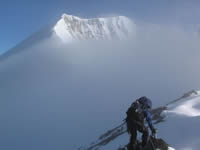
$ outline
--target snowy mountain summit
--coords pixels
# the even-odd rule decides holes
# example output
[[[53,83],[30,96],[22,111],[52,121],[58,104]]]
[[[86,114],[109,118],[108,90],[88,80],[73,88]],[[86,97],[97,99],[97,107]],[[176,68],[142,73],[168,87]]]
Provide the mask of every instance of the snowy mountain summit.
[[[63,14],[61,18],[54,27],[54,30],[57,36],[63,41],[67,43],[69,43],[73,41],[81,40],[96,39],[96,40],[103,39],[123,39],[128,37],[132,34],[135,33],[135,26],[136,26],[133,21],[132,21],[128,18],[124,16],[111,17],[103,18],[83,19],[75,16],[64,14]]]
[[[132,20],[127,17],[123,16],[101,18],[84,19],[72,15],[64,14],[60,17],[62,18],[56,22],[54,26],[50,25],[44,28],[33,34],[18,44],[14,47],[10,49],[0,57],[0,60],[3,60],[8,57],[28,49],[33,46],[38,44],[39,43],[44,43],[44,41],[52,43],[52,39],[55,44],[57,40],[67,44],[77,41],[92,40],[112,40],[117,39],[121,40],[126,39],[132,37],[134,37],[136,32],[136,25]]]

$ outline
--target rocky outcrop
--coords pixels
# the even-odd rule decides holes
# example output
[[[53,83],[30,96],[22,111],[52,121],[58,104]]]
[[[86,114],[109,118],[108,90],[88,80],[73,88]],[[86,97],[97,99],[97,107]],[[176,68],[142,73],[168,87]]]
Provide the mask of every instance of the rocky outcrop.
[[[136,146],[135,150],[169,150],[169,146],[164,140],[159,138],[160,139],[158,139],[151,137],[150,136],[149,141],[145,147],[143,148],[142,149],[141,142],[138,142],[137,146]],[[128,145],[123,146],[125,147],[121,147],[117,150],[128,150]]]

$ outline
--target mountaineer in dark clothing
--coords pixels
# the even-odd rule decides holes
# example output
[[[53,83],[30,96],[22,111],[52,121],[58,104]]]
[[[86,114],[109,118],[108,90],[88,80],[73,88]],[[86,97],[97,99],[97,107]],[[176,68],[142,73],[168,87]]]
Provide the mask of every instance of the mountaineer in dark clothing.
[[[143,147],[147,144],[149,135],[149,133],[148,129],[145,125],[144,121],[146,118],[148,125],[152,132],[152,135],[156,135],[156,131],[154,127],[153,127],[151,114],[150,111],[151,107],[152,109],[152,104],[151,100],[146,97],[142,97],[133,102],[132,104],[126,113],[127,113],[127,115],[126,120],[128,133],[130,133],[131,134],[130,141],[128,148],[128,150],[134,150],[136,149],[137,131],[141,132],[142,134],[142,147]]]

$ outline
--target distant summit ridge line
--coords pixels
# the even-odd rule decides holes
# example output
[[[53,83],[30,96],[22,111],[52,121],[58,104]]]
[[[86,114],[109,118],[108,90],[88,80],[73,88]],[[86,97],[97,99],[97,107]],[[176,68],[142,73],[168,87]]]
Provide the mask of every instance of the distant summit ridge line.
[[[130,19],[128,17],[122,16],[99,18],[83,19],[79,17],[71,15],[65,14],[63,14],[60,19],[54,27],[54,30],[56,34],[63,42],[68,43],[79,40],[88,40],[92,39],[99,40],[110,39],[108,40],[117,39],[124,39],[135,33],[136,27],[135,23]]]
[[[78,19],[83,20],[92,20],[99,19],[103,19],[108,18],[106,19],[113,18],[121,18],[119,17],[130,19],[128,17],[121,15],[115,16],[101,17],[87,18],[83,18],[69,14],[63,13],[61,16],[61,18],[71,18],[69,17]]]
[[[60,45],[60,41],[64,43],[71,43],[76,41],[93,40],[110,40],[117,39],[122,40],[128,38],[133,35],[134,36],[136,32],[136,25],[132,20],[127,17],[123,16],[109,17],[103,18],[99,18],[83,19],[79,17],[71,15],[66,14],[62,14],[60,21],[59,19],[55,24],[51,24],[34,33],[12,48],[3,53],[0,57],[0,62],[3,61],[9,57],[20,53],[28,50],[32,47],[39,44],[40,43],[44,43],[44,41],[52,41],[55,43],[59,43]]]

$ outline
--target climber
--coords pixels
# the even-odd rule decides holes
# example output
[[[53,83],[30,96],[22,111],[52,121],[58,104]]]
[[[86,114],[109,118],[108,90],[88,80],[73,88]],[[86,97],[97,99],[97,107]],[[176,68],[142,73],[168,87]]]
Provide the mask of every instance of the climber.
[[[152,135],[153,136],[155,136],[156,132],[156,130],[153,125],[152,122],[152,117],[150,111],[152,107],[152,103],[151,100],[144,96],[131,103],[133,104],[129,107],[129,108],[126,113],[127,115],[126,119],[127,129],[128,133],[131,135],[130,140],[129,147],[128,145],[128,150],[135,150],[137,145],[136,141],[137,139],[137,131],[141,132],[142,134],[142,147],[143,147],[147,144],[149,135],[149,133],[148,129],[145,125],[145,118],[147,122],[150,129],[151,129]]]

